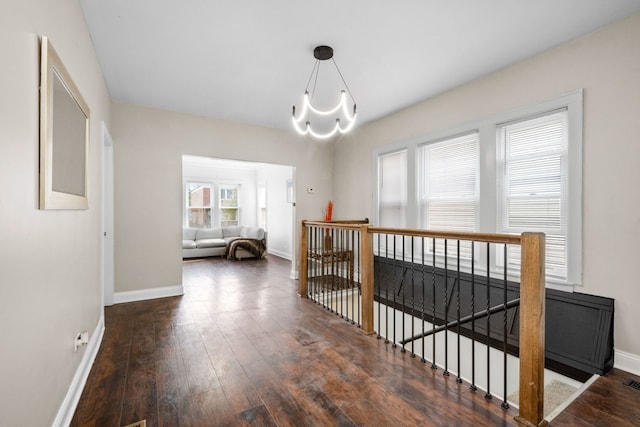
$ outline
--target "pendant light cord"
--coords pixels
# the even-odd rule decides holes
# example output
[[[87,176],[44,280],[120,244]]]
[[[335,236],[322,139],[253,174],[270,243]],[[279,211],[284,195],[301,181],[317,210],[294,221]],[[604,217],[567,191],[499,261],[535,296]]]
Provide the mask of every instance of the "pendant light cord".
[[[342,74],[334,58],[331,58],[335,67],[343,82],[347,91],[354,102],[354,104],[358,104],[357,103],[351,91]]]

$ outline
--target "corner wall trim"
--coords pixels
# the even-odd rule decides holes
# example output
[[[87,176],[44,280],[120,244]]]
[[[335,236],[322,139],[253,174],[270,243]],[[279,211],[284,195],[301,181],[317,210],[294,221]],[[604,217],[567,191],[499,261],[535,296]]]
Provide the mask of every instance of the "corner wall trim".
[[[75,411],[101,343],[104,333],[104,310],[102,312],[97,325],[92,334],[87,347],[80,363],[73,377],[64,399],[52,424],[53,427],[69,426]]]
[[[640,375],[640,356],[630,353],[618,350],[615,350],[614,368],[622,370],[636,375]]]
[[[117,292],[114,295],[114,304],[124,303],[137,301],[176,296],[180,296],[184,294],[183,285],[176,285],[178,286],[173,286],[154,288],[133,291]]]

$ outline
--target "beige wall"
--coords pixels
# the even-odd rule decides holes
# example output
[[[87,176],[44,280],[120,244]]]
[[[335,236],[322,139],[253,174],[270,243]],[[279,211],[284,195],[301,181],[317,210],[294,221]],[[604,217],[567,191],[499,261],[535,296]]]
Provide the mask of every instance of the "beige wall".
[[[115,210],[115,292],[123,292],[181,285],[182,259],[181,243],[182,229],[182,154],[281,164],[296,166],[297,196],[297,220],[321,217],[322,208],[331,196],[333,146],[329,143],[298,137],[291,131],[277,130],[117,103],[112,104],[113,124],[111,131],[114,142]],[[309,186],[315,188],[315,194],[307,194],[305,190]]]
[[[101,138],[101,120],[108,120],[109,98],[77,0],[11,0],[3,2],[0,18],[0,49],[2,61],[0,69],[0,214],[0,307],[0,424],[10,426],[43,426],[52,425],[86,349],[73,352],[73,341],[76,333],[83,330],[93,333],[101,316]],[[91,137],[89,157],[89,210],[71,211],[44,211],[38,209],[39,110],[38,101],[39,69],[39,35],[48,35],[91,109]]]
[[[448,129],[485,116],[548,100],[584,87],[583,236],[583,253],[584,285],[576,291],[616,298],[615,332],[616,348],[640,356],[640,339],[636,329],[640,322],[640,312],[637,308],[640,298],[640,192],[637,187],[640,180],[640,54],[640,13],[617,23],[494,73],[361,128],[354,134],[337,142],[334,155],[335,187],[336,211],[340,217],[355,217],[373,215],[372,196],[372,150],[388,144],[418,139],[423,135]]]

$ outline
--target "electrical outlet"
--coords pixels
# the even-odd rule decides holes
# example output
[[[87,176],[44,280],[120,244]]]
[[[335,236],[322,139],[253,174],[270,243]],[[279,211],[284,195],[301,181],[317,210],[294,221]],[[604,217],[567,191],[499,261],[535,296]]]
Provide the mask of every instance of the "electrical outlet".
[[[80,331],[76,336],[74,340],[74,352],[77,352],[78,348],[82,346],[82,334]]]
[[[74,352],[77,352],[80,347],[85,345],[88,344],[89,335],[88,337],[88,331],[83,331],[78,333],[77,333],[75,338],[74,341]]]

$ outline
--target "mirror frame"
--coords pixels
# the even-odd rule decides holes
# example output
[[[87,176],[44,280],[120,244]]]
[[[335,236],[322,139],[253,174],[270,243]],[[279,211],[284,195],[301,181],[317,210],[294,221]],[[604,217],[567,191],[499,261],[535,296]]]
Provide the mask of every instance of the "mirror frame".
[[[87,174],[88,164],[90,110],[59,56],[46,36],[42,36],[41,41],[40,85],[40,190],[39,205],[40,209],[88,209],[88,189]],[[64,167],[63,163],[57,163],[53,155],[55,145],[53,115],[55,78],[58,78],[85,117],[84,142],[84,169],[82,173],[84,183],[78,182],[78,187],[84,187],[83,195],[53,190],[53,172],[56,167]]]

